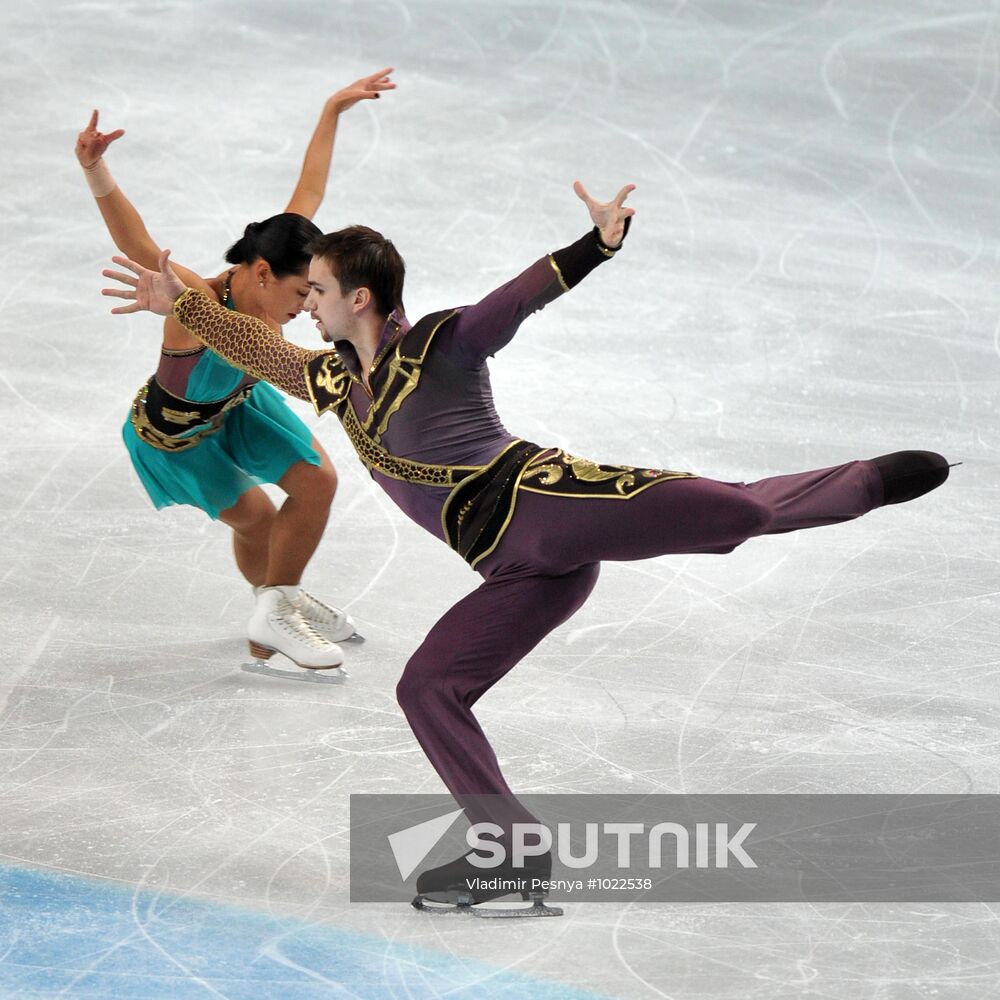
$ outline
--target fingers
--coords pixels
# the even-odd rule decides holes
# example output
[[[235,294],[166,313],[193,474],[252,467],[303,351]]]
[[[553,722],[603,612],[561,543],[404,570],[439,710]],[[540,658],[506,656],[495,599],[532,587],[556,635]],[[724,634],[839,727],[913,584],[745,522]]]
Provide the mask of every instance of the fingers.
[[[85,131],[92,130],[96,130],[98,119],[98,111],[96,108],[92,113],[90,120],[85,130]]]
[[[616,197],[615,196],[614,203],[620,208],[621,208],[625,200],[630,193],[635,190],[635,184],[627,184],[621,189]]]
[[[136,292],[119,289],[101,289],[101,295],[108,297],[112,297],[135,300],[136,298]],[[137,301],[133,301],[132,304],[125,306],[119,306],[112,309],[110,313],[118,315],[134,313],[141,311],[141,307]]]
[[[102,271],[102,276],[121,282],[123,284],[128,285],[134,289],[138,286],[138,279],[122,273],[107,269]],[[134,297],[134,293],[123,293],[129,297]]]
[[[345,92],[361,90],[360,97],[371,99],[377,97],[379,91],[391,90],[396,88],[396,84],[389,80],[389,75],[394,71],[394,67],[388,67],[360,79],[345,89]]]
[[[115,131],[109,134],[104,137],[107,144],[109,144],[119,138],[126,133],[124,129],[116,129]]]
[[[618,193],[612,202],[607,203],[608,205],[613,204],[618,208],[622,208],[624,202],[630,193],[635,190],[636,185],[632,184],[626,184]],[[590,206],[596,206],[598,203],[588,194],[586,190],[580,182],[576,181],[573,186],[574,190],[578,197]]]
[[[378,98],[381,92],[388,91],[396,88],[396,84],[392,82],[384,75],[377,75],[366,79],[361,83],[365,92],[364,96],[370,98]]]
[[[163,249],[158,259],[158,269],[161,273],[168,274],[174,274],[169,259],[171,253],[170,249]]]
[[[147,269],[143,268],[142,266],[126,257],[120,256],[113,256],[111,262],[127,268],[137,275],[141,276]],[[120,279],[126,282],[135,284],[134,280],[126,276],[122,275]]]

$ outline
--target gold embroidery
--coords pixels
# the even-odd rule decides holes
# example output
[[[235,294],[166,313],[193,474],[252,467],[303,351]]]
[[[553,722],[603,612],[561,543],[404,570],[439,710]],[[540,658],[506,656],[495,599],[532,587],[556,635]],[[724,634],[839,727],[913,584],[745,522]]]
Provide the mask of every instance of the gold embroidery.
[[[160,412],[168,422],[178,424],[191,424],[197,422],[200,416],[197,412],[176,410],[165,407],[162,407]]]
[[[667,470],[642,470],[627,466],[602,465],[559,451],[555,455],[551,454],[540,456],[527,465],[519,488],[542,494],[551,493],[562,496],[579,497],[630,498],[657,482],[666,480],[697,477],[690,473]],[[585,490],[584,483],[598,484],[606,483],[612,486],[614,493]],[[573,481],[581,484],[580,492],[573,492]],[[646,481],[640,483],[637,477]]]
[[[576,479],[587,482],[601,482],[615,478],[624,467],[601,467],[591,460],[580,458],[567,454],[564,460],[569,464],[570,470]]]
[[[390,419],[400,408],[407,397],[417,388],[420,378],[422,366],[431,343],[440,327],[457,314],[458,310],[452,310],[438,321],[425,339],[420,355],[416,357],[406,357],[401,353],[405,338],[397,344],[395,355],[390,365],[384,385],[378,399],[372,404],[362,426],[369,430],[376,416],[381,414],[381,418],[375,431],[375,440],[379,441],[387,429]],[[387,397],[396,380],[397,374],[404,380],[395,396],[383,411],[383,407]]]
[[[202,352],[206,350],[206,346],[202,345],[192,349],[169,349],[165,347],[161,347],[161,354],[171,357],[188,357]]]
[[[224,413],[233,406],[243,402],[249,393],[249,387],[227,403],[226,407],[200,427],[182,435],[170,435],[155,427],[150,421],[146,406],[148,387],[144,385],[137,394],[133,402],[130,420],[138,436],[146,443],[162,451],[183,451],[195,446],[206,437],[218,431],[222,424]],[[199,414],[185,413],[164,408],[161,412],[173,423],[189,423],[193,420],[175,420],[178,415],[197,419]]]
[[[315,378],[315,383],[331,395],[337,397],[343,396],[346,392],[346,383],[349,383],[350,379],[346,370],[342,367],[335,371],[331,371],[330,367],[331,361],[339,364],[339,358],[335,355],[325,358]]]
[[[380,440],[387,428],[391,418],[399,409],[407,397],[418,387],[421,369],[418,365],[413,371],[405,371],[402,367],[403,363],[397,355],[390,363],[387,386],[394,380],[397,373],[402,377],[403,383],[390,405],[386,407],[385,412],[376,429],[375,434],[376,440]],[[369,421],[374,416],[377,406],[373,405],[369,413]]]
[[[525,474],[525,478],[532,478],[537,477],[541,485],[548,486],[553,485],[563,478],[563,469],[559,465],[553,464],[545,464],[532,469]]]
[[[569,292],[570,289],[564,278],[560,269],[553,255],[549,254],[549,260],[551,265],[557,276],[560,285],[564,292]]]
[[[422,463],[392,455],[366,434],[356,413],[349,400],[345,400],[340,410],[342,424],[359,458],[366,467],[394,479],[427,486],[452,487],[469,475],[480,470],[481,466],[446,466]]]
[[[349,394],[351,377],[343,365],[336,351],[328,351],[321,355],[316,355],[306,359],[303,365],[303,374],[309,400],[318,416],[330,410],[336,410]],[[317,359],[321,359],[318,367],[314,369],[313,364]]]
[[[394,331],[392,336],[374,358],[368,370],[370,375],[375,373],[388,352],[393,347],[393,338],[398,335],[401,328],[401,324],[394,320],[392,320]]]
[[[168,422],[180,425],[200,423],[197,427],[174,434],[168,434],[152,424],[147,409],[147,401],[149,393],[149,382],[138,390],[133,402],[130,420],[137,434],[143,441],[160,450],[167,451],[181,451],[193,447],[206,437],[217,432],[221,427],[228,411],[241,404],[250,396],[253,386],[249,385],[237,390],[214,415],[208,416],[196,411],[183,411],[161,406],[159,412]],[[172,398],[197,405],[197,401],[189,401],[179,397]]]

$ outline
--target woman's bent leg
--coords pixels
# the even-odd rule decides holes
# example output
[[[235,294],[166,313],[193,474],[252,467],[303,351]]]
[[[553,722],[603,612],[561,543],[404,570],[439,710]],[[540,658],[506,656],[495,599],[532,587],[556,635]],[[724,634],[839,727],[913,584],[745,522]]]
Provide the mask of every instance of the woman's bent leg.
[[[268,568],[271,532],[276,514],[274,505],[261,488],[255,487],[244,492],[233,506],[219,513],[219,519],[233,529],[233,549],[236,563],[246,580],[255,587],[265,584]]]
[[[337,485],[336,473],[328,456],[314,438],[311,445],[320,457],[321,464],[316,466],[306,461],[300,461],[291,466],[278,483],[288,496],[274,518],[270,539],[270,549],[266,586],[297,585],[324,532]]]

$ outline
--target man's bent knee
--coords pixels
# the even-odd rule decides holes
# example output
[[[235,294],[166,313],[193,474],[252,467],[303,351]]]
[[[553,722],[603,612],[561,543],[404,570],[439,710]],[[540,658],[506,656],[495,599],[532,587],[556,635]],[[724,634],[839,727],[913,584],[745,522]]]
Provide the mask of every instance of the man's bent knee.
[[[397,684],[395,691],[397,701],[405,716],[409,719],[426,713],[432,704],[440,701],[441,696],[434,678],[429,675],[429,671],[421,670],[415,654],[404,670]]]

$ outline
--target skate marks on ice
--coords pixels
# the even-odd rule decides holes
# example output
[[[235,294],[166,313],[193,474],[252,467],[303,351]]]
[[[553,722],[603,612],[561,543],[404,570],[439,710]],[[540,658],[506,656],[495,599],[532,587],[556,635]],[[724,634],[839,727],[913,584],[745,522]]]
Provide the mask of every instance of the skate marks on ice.
[[[580,229],[568,185],[585,166],[596,184],[635,180],[638,215],[626,252],[540,316],[491,364],[500,408],[511,430],[599,460],[673,466],[733,480],[823,465],[901,447],[933,447],[967,464],[927,503],[808,535],[751,542],[738,554],[607,568],[588,607],[483,699],[480,715],[516,788],[544,791],[996,791],[997,497],[1000,334],[997,300],[996,9],[981,3],[622,3],[610,15],[595,4],[410,2],[353,9],[307,2],[308,32],[257,0],[232,9],[180,0],[152,19],[127,10],[130,47],[113,47],[88,8],[62,5],[58,32],[41,6],[10,5],[0,17],[10,95],[0,115],[25,152],[0,164],[10,200],[0,410],[14,429],[0,462],[10,647],[30,652],[59,618],[29,670],[5,673],[0,851],[10,859],[372,934],[384,963],[371,980],[398,973],[399,945],[583,984],[619,997],[798,1000],[807,995],[989,997],[1000,927],[992,907],[657,907],[568,904],[560,921],[509,921],[501,928],[343,901],[348,791],[440,788],[396,707],[392,686],[425,630],[470,581],[463,566],[372,498],[336,426],[314,425],[342,475],[325,565],[347,567],[328,592],[353,600],[374,625],[348,685],[323,687],[248,675],[239,669],[243,592],[233,581],[226,541],[179,510],[153,516],[134,484],[117,435],[132,395],[154,364],[157,331],[137,320],[113,327],[94,295],[108,245],[72,158],[72,135],[95,103],[129,130],[112,170],[180,260],[207,269],[263,206],[280,208],[332,64],[365,71],[358,53],[395,49],[401,100],[343,118],[323,229],[363,221],[391,233],[411,267],[412,313],[471,300]],[[170,955],[174,991],[194,975],[231,994],[199,965],[200,946],[162,939],[155,906],[137,894],[137,919]],[[316,992],[332,992],[328,941],[308,952],[259,938],[261,953],[315,973]],[[164,182],[163,96],[192,111]],[[431,977],[387,995],[439,996],[450,987]],[[183,46],[194,69],[179,77],[164,54]],[[55,261],[64,271],[40,293],[39,275]],[[312,57],[308,35],[324,37],[323,59]],[[497,981],[480,968],[482,996]]]

